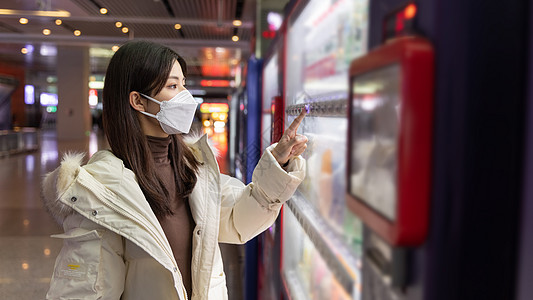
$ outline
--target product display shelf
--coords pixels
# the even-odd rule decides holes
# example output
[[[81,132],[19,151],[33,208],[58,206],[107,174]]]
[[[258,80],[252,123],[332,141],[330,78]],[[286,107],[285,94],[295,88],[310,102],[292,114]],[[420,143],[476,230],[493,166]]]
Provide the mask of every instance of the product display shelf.
[[[352,299],[359,299],[361,286],[361,261],[357,254],[352,251],[349,246],[344,243],[342,239],[327,223],[319,214],[313,206],[307,202],[298,191],[286,205],[303,231],[304,243],[307,238],[320,257],[314,257],[313,262],[317,263],[317,259],[321,259],[332,274],[332,285],[336,285],[341,286]],[[300,283],[298,283],[298,272],[289,268],[284,268],[284,280],[291,295],[291,299],[299,299],[302,290],[311,290],[314,288],[305,286],[306,279],[300,278]]]
[[[296,300],[305,300],[310,298],[305,294],[307,294],[299,276],[297,270],[288,270],[282,273],[282,277],[285,293],[285,299]]]

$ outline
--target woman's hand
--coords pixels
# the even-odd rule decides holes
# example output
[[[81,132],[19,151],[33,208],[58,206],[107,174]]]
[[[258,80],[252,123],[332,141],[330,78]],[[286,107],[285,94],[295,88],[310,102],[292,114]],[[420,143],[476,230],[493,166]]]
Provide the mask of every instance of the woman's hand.
[[[290,159],[290,158],[298,156],[304,152],[307,146],[308,139],[303,135],[297,134],[297,130],[299,126],[307,113],[305,107],[302,111],[285,131],[283,135],[276,146],[272,151],[273,156],[274,156],[279,164],[283,167]]]

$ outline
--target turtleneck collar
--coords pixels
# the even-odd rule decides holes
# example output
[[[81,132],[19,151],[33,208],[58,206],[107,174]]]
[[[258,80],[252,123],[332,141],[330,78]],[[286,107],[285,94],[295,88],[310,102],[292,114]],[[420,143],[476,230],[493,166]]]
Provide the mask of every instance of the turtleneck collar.
[[[168,157],[169,153],[169,146],[172,141],[171,136],[165,137],[156,137],[147,135],[147,141],[153,157],[156,163],[169,163],[170,161]]]

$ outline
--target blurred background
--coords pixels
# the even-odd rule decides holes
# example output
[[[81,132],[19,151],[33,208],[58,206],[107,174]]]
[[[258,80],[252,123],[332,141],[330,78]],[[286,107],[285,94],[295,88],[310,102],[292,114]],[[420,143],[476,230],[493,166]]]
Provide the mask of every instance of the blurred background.
[[[199,104],[191,131],[206,135],[219,150],[220,171],[249,184],[257,161],[268,146],[278,141],[285,129],[303,108],[309,111],[298,131],[308,137],[306,178],[271,228],[245,245],[221,245],[230,299],[359,299],[368,300],[533,299],[533,184],[533,118],[532,1],[392,0],[7,0],[0,2],[0,299],[44,299],[62,242],[48,236],[63,231],[44,210],[40,194],[41,177],[58,166],[64,152],[83,151],[87,158],[108,145],[102,130],[102,90],[108,61],[124,42],[141,39],[168,45],[187,60],[187,88]]]

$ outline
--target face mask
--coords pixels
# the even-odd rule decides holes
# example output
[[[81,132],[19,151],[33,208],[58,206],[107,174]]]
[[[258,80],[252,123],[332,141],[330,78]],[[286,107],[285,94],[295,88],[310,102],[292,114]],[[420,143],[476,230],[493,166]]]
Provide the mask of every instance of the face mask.
[[[168,134],[188,133],[192,124],[195,112],[198,104],[188,90],[183,90],[176,95],[171,99],[167,101],[159,101],[141,93],[142,96],[160,105],[160,111],[155,115],[145,112],[140,112],[146,115],[154,118],[158,120],[164,132]]]

